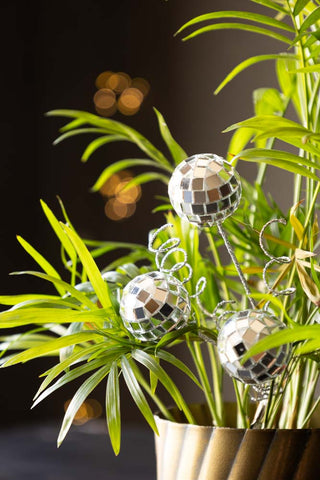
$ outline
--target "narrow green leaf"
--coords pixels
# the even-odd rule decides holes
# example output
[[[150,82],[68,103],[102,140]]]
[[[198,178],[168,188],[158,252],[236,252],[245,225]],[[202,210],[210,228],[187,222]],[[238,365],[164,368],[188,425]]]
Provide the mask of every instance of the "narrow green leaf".
[[[121,442],[121,427],[120,404],[120,393],[119,386],[118,369],[117,362],[113,362],[110,371],[108,378],[106,392],[106,415],[109,434],[111,442],[115,455],[119,454]]]
[[[251,57],[243,61],[234,68],[225,78],[219,85],[214,92],[215,96],[232,80],[240,73],[249,67],[263,61],[280,59],[284,58],[293,59],[297,58],[297,56],[290,54],[270,54],[266,55],[260,55]]]
[[[75,250],[71,242],[66,234],[62,228],[60,223],[51,210],[43,200],[40,200],[41,206],[50,224],[57,236],[61,243],[61,244],[66,251],[72,262],[76,262],[77,255]]]
[[[81,129],[77,129],[69,131],[59,136],[53,143],[53,145],[57,145],[58,144],[64,140],[70,138],[74,136],[83,134],[87,133],[104,134],[108,133],[107,131],[101,128],[83,128]]]
[[[311,73],[320,72],[320,64],[317,64],[309,66],[302,68],[297,69],[293,69],[289,72],[292,73]]]
[[[89,310],[80,311],[63,308],[35,308],[29,307],[27,308],[11,310],[0,313],[0,328],[8,328],[19,327],[31,324],[42,324],[56,323],[87,322],[93,323],[100,327],[102,321],[110,320],[110,313],[103,309]]]
[[[277,160],[272,158],[264,157],[247,157],[237,156],[241,160],[258,163],[265,163],[285,170],[289,172],[301,175],[312,179],[319,182],[319,178],[316,175],[309,171],[303,166],[292,163],[289,161],[281,160]]]
[[[176,403],[178,408],[182,408],[184,401],[179,391],[174,383],[165,371],[155,360],[152,356],[145,352],[141,350],[134,350],[132,353],[132,357],[138,362],[144,365],[147,369],[151,371],[157,376],[159,380],[170,394]]]
[[[134,401],[141,412],[155,433],[158,434],[158,430],[151,410],[143,392],[137,380],[136,379],[130,364],[130,362],[125,356],[121,356],[121,363],[122,373],[127,386],[130,393]]]
[[[57,296],[41,294],[19,294],[17,295],[4,295],[0,296],[0,304],[5,305],[11,306],[30,301],[34,300],[39,301],[44,300],[53,301],[58,300],[62,297]]]
[[[34,395],[34,400],[39,397],[39,396],[55,378],[63,372],[67,370],[70,366],[74,365],[80,361],[86,360],[90,356],[94,353],[101,351],[102,346],[100,342],[99,344],[89,346],[85,348],[82,348],[75,352],[63,361],[52,367],[49,371],[45,372],[46,377],[40,386],[35,396]]]
[[[300,28],[300,33],[304,32],[309,28],[318,22],[320,18],[320,7],[318,7],[305,19]]]
[[[189,27],[204,21],[214,20],[226,18],[233,18],[252,21],[277,28],[285,30],[290,32],[294,32],[293,28],[285,23],[268,16],[255,13],[251,12],[241,11],[216,11],[196,17],[192,19],[181,27],[177,32],[177,34]]]
[[[228,154],[227,159],[230,163],[233,160],[234,156],[241,152],[247,145],[253,136],[255,132],[255,130],[247,128],[238,128],[234,133],[228,147]]]
[[[164,166],[160,165],[156,163],[152,160],[140,159],[126,159],[114,163],[110,165],[105,169],[103,171],[91,189],[91,191],[95,192],[99,190],[112,175],[127,168],[132,168],[142,166],[151,166],[157,168],[162,168],[168,171],[172,170]]]
[[[46,354],[59,351],[62,348],[71,345],[80,344],[87,341],[94,340],[94,341],[101,340],[101,336],[96,333],[88,331],[83,332],[79,332],[75,334],[65,336],[49,341],[47,341],[41,345],[29,349],[16,355],[16,356],[4,364],[4,368],[5,367],[11,366],[19,363],[23,363],[42,356]]]
[[[82,304],[89,308],[91,310],[97,310],[98,308],[96,304],[90,301],[90,300],[86,295],[82,293],[72,286],[65,282],[57,278],[40,272],[32,271],[23,271],[19,272],[13,272],[9,275],[31,275],[42,279],[50,282],[64,288],[66,292],[70,293],[70,295],[78,300]]]
[[[100,301],[101,305],[105,308],[112,308],[112,303],[107,285],[104,281],[98,268],[86,246],[76,232],[75,232],[66,225],[62,224],[65,231],[69,237],[73,244],[76,250],[89,279]]]
[[[293,164],[297,167],[300,166],[300,173],[305,176],[309,176],[315,180],[319,180],[318,177],[311,172],[305,169],[305,167],[315,168],[319,167],[315,163],[311,161],[304,157],[299,156],[288,152],[270,149],[262,149],[254,148],[245,150],[235,157],[235,159],[239,158],[243,160],[249,161],[253,161],[269,163],[271,161],[283,161],[289,164]]]
[[[237,30],[246,31],[259,34],[273,38],[287,44],[291,44],[291,41],[285,36],[267,29],[266,29],[252,25],[237,23],[220,23],[216,24],[210,25],[199,29],[187,36],[182,39],[185,41],[195,37],[201,34],[217,30]]]
[[[110,368],[108,364],[107,366],[102,367],[85,381],[80,387],[72,399],[69,405],[65,414],[63,422],[60,430],[57,443],[58,447],[60,446],[69,430],[76,414],[83,403],[90,394],[104,378],[108,375]]]
[[[86,121],[83,119],[76,119],[72,121],[60,128],[60,132],[67,132],[72,130],[85,124],[86,124]],[[51,116],[51,112],[47,112],[46,115],[47,116]]]
[[[175,140],[172,136],[164,118],[160,112],[155,108],[154,109],[157,116],[160,131],[161,135],[167,146],[169,150],[176,165],[177,165],[188,157],[186,153],[182,148]]]
[[[50,263],[25,240],[21,237],[17,235],[17,238],[19,242],[26,251],[37,263],[44,271],[46,273],[49,275],[58,279],[62,279],[58,273]],[[65,294],[65,290],[59,285],[55,285],[56,288],[59,294],[61,295]]]
[[[185,364],[172,354],[163,350],[161,350],[157,352],[157,357],[173,365],[188,376],[201,390],[203,388],[202,387],[200,383],[196,377],[193,373]]]
[[[289,12],[281,5],[270,0],[250,0],[253,2],[262,5],[266,7],[277,11],[283,13],[287,15]]]
[[[60,378],[52,385],[45,390],[34,402],[31,408],[33,408],[54,392],[63,386],[78,378],[83,375],[88,373],[102,366],[106,366],[107,361],[103,358],[99,358],[91,362],[72,369]],[[110,366],[110,362],[108,365]]]
[[[169,177],[156,172],[147,172],[136,176],[131,180],[127,183],[125,185],[121,191],[125,191],[128,190],[134,186],[143,184],[148,183],[152,181],[160,181],[166,185],[169,183]]]
[[[308,340],[316,338],[318,339],[320,334],[320,325],[311,325],[307,326],[297,326],[294,328],[290,328],[284,329],[280,331],[270,335],[261,340],[250,349],[244,356],[242,360],[242,363],[252,356],[272,348],[278,347],[284,344],[301,341]]]
[[[87,112],[74,110],[55,110],[47,113],[47,116],[60,116],[74,118],[82,122],[81,125],[86,124],[86,123],[104,129],[109,133],[114,134],[118,134],[126,136],[128,140],[134,143],[149,157],[160,163],[170,167],[170,164],[163,154],[148,140],[138,132],[129,126],[111,119],[99,117],[99,116],[91,114]]]
[[[128,141],[127,137],[123,135],[105,135],[107,136],[100,137],[92,141],[86,148],[83,154],[82,155],[81,160],[82,162],[86,162],[97,149],[109,143],[117,141]]]
[[[295,16],[299,15],[299,14],[310,1],[311,0],[297,0],[294,7],[293,11],[293,15]]]

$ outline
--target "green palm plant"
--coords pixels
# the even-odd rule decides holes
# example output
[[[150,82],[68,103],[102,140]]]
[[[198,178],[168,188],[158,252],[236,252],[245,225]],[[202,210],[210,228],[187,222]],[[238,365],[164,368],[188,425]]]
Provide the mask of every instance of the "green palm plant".
[[[316,322],[320,299],[319,263],[315,253],[319,243],[319,231],[317,219],[318,197],[320,186],[318,175],[320,154],[320,61],[320,8],[317,1],[250,0],[266,8],[266,14],[238,11],[212,12],[193,19],[180,28],[179,35],[187,29],[194,29],[183,40],[188,40],[198,35],[224,29],[240,30],[273,38],[284,44],[285,52],[251,57],[234,68],[215,90],[216,94],[245,69],[264,61],[274,61],[279,87],[259,89],[253,93],[254,116],[231,126],[224,131],[233,133],[228,150],[228,159],[235,165],[240,161],[257,163],[257,178],[252,185],[243,179],[243,196],[241,208],[225,222],[225,228],[260,308],[270,300],[270,309],[287,324],[288,328],[264,340],[249,352],[248,356],[283,343],[293,343],[292,359],[282,377],[281,388],[273,386],[263,423],[265,427],[301,428],[307,425],[320,400],[315,392],[319,374],[320,327]],[[121,374],[134,401],[152,428],[156,429],[148,399],[152,399],[165,417],[171,419],[171,414],[158,396],[158,383],[162,384],[190,423],[195,422],[185,398],[165,369],[167,364],[171,364],[198,386],[205,398],[215,426],[225,426],[225,413],[223,400],[223,373],[214,343],[217,335],[217,326],[207,319],[196,301],[192,301],[194,320],[185,328],[167,333],[158,343],[138,341],[126,330],[119,314],[119,300],[123,288],[129,280],[141,273],[156,269],[153,256],[144,245],[82,240],[73,227],[62,204],[63,223],[59,222],[47,205],[42,202],[44,212],[61,244],[61,258],[68,280],[63,280],[55,268],[25,240],[18,238],[21,244],[40,266],[42,272],[20,272],[34,275],[51,283],[58,290],[56,295],[31,294],[0,297],[0,303],[12,307],[0,314],[0,327],[5,328],[29,327],[30,331],[1,336],[1,365],[5,367],[46,355],[56,357],[56,364],[43,374],[45,378],[35,397],[35,405],[64,385],[83,375],[85,379],[75,394],[66,412],[57,443],[63,440],[80,405],[101,381],[106,384],[106,416],[111,440],[115,453],[120,449],[120,400],[119,378]],[[142,152],[143,158],[123,159],[107,166],[91,189],[97,192],[111,175],[126,168],[144,167],[144,171],[133,179],[125,188],[155,180],[167,184],[173,170],[188,155],[174,139],[160,112],[155,110],[160,133],[170,153],[170,159],[136,130],[122,123],[85,112],[69,110],[56,110],[47,114],[72,119],[61,130],[61,135],[55,143],[82,134],[98,135],[86,148],[81,160],[87,161],[96,150],[112,142],[127,141],[134,143]],[[194,292],[199,278],[205,275],[208,285],[201,296],[201,303],[211,312],[221,300],[234,300],[245,309],[247,300],[232,264],[223,264],[220,257],[222,243],[214,227],[205,229],[201,232],[173,215],[169,200],[157,208],[166,212],[166,221],[173,225],[173,229],[160,233],[159,241],[166,241],[170,237],[178,237],[193,269],[193,277],[188,288],[190,294]],[[274,200],[264,193],[264,183],[269,165],[285,170],[293,181],[294,191],[291,210],[284,214]],[[275,258],[289,256],[291,261],[284,264],[275,263],[267,271],[270,288],[266,289],[261,282],[266,258],[259,245],[259,233],[268,220],[287,217],[287,225],[273,223],[265,234],[268,252]],[[238,427],[250,426],[249,401],[249,387],[233,380],[238,408]],[[95,263],[101,254],[118,248],[127,249],[128,253],[102,269]],[[172,347],[181,342],[186,343],[193,366],[189,368],[172,352]],[[272,290],[292,288],[297,288],[294,298],[286,297],[282,300],[271,295]],[[295,108],[295,121],[286,117],[290,104]],[[199,234],[206,238],[205,252],[199,249]],[[181,261],[176,251],[171,258],[172,264]],[[211,362],[208,369],[204,359],[205,352]],[[146,266],[138,268],[135,264],[142,259]],[[274,148],[275,141],[283,147]],[[204,335],[211,341],[203,342]]]

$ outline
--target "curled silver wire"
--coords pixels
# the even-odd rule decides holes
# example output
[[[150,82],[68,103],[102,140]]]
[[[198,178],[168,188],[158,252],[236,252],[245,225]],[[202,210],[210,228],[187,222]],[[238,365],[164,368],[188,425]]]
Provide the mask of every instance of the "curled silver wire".
[[[281,295],[291,295],[296,292],[296,288],[292,287],[278,291],[272,288],[272,286],[268,283],[267,278],[267,272],[270,267],[275,263],[280,264],[286,264],[291,263],[292,260],[288,256],[284,256],[276,257],[269,253],[263,244],[263,240],[265,231],[270,225],[274,223],[278,223],[286,225],[286,220],[282,218],[278,219],[273,219],[267,222],[262,228],[259,235],[259,244],[262,250],[266,256],[270,258],[270,259],[266,264],[263,270],[263,281],[267,289],[268,293],[270,293],[277,297]],[[267,309],[270,302],[266,302],[265,309]]]
[[[158,269],[162,272],[167,274],[172,275],[176,272],[185,267],[188,271],[188,273],[181,281],[182,285],[188,282],[192,279],[193,272],[192,268],[188,262],[187,254],[185,250],[180,247],[181,241],[178,237],[170,238],[161,244],[155,249],[153,245],[156,239],[161,232],[173,226],[170,222],[162,226],[154,231],[149,233],[148,250],[155,254],[155,261]],[[175,264],[170,268],[166,268],[165,265],[171,255],[178,252],[182,253],[183,257],[182,261]]]

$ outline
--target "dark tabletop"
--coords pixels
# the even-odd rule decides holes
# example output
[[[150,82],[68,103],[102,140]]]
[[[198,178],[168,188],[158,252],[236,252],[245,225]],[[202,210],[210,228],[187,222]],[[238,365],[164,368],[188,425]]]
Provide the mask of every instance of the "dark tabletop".
[[[152,432],[138,427],[123,427],[121,452],[118,457],[114,455],[107,436],[105,424],[101,421],[93,421],[80,427],[73,426],[71,431],[60,448],[56,449],[56,440],[58,433],[58,425],[49,423],[0,430],[0,480],[132,480],[155,480],[156,476],[155,469],[154,442]]]

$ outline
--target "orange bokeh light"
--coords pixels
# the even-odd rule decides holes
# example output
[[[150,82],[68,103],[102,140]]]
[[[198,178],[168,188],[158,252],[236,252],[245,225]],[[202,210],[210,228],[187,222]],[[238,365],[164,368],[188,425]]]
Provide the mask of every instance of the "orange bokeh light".
[[[102,413],[102,406],[97,400],[93,399],[87,399],[80,407],[74,417],[73,424],[78,425],[82,425],[92,419],[100,417]],[[64,410],[66,411],[71,401],[72,400],[68,400],[64,405]]]
[[[139,185],[135,185],[125,190],[123,190],[126,185],[133,179],[131,178],[127,178],[119,183],[116,187],[115,189],[115,193],[116,197],[120,203],[129,204],[134,203],[138,201],[141,195],[141,188]]]
[[[143,101],[143,95],[141,91],[136,88],[130,87],[123,91],[118,101],[118,107],[119,111],[125,115],[131,115],[135,114],[139,110],[141,105]]]
[[[150,86],[149,82],[145,79],[141,77],[137,77],[132,80],[131,86],[139,90],[143,95],[145,97],[147,96],[150,90]]]
[[[96,92],[93,98],[96,110],[100,115],[105,116],[110,116],[114,114],[117,109],[116,94],[110,89],[106,88],[102,88]]]
[[[131,79],[129,75],[123,72],[119,72],[112,74],[108,79],[106,85],[111,89],[117,94],[119,94],[129,87],[131,84]]]
[[[114,198],[109,199],[106,204],[105,207],[105,212],[106,216],[112,220],[118,221],[131,216],[135,211],[136,207],[135,203],[131,204],[121,203],[117,197],[112,197]]]
[[[114,73],[115,72],[110,71],[107,71],[100,73],[96,79],[95,84],[95,85],[97,88],[98,89],[105,88],[108,80]]]

